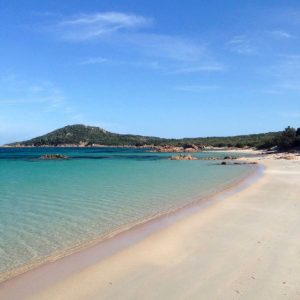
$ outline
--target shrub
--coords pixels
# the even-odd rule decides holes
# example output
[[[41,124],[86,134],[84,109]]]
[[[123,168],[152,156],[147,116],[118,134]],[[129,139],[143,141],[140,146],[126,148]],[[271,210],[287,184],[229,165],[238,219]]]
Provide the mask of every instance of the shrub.
[[[280,149],[289,149],[295,146],[296,146],[296,130],[293,128],[289,126],[288,126],[277,139],[277,144]]]

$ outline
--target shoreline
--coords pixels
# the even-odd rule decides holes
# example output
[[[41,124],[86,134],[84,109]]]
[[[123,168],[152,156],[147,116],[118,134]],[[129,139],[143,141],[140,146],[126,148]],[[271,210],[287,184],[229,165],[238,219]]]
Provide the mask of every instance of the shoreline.
[[[272,155],[261,161],[261,157],[255,158],[266,166],[263,176],[253,184],[239,192],[228,196],[225,201],[219,201],[215,204],[206,206],[204,211],[199,211],[179,220],[165,228],[161,229],[106,258],[70,275],[54,284],[45,286],[35,293],[30,294],[30,299],[44,300],[119,299],[125,300],[140,299],[150,300],[159,299],[191,300],[206,299],[300,299],[300,244],[299,240],[300,228],[300,204],[299,200],[300,190],[300,156],[295,160],[278,159]],[[41,286],[41,282],[52,275],[48,273],[35,284]],[[34,281],[28,280],[25,289],[29,290]],[[56,276],[60,273],[56,268]]]
[[[150,217],[138,223],[130,224],[111,233],[83,244],[78,245],[57,255],[53,255],[30,265],[21,267],[5,273],[0,282],[0,298],[3,291],[11,291],[15,289],[15,284],[23,286],[22,282],[30,281],[32,276],[36,279],[36,274],[47,272],[50,270],[55,273],[56,266],[60,264],[77,264],[76,260],[78,256],[85,262],[83,264],[79,262],[75,271],[72,266],[65,276],[68,276],[86,266],[104,259],[125,248],[130,246],[135,243],[158,231],[163,229],[176,222],[198,212],[207,207],[221,201],[231,195],[237,193],[246,188],[263,176],[263,171],[264,167],[261,165],[251,166],[247,174],[221,188],[212,194],[169,211],[165,211]],[[97,261],[87,262],[89,254],[93,257],[97,256]],[[90,252],[98,252],[98,254],[95,253],[91,255]]]

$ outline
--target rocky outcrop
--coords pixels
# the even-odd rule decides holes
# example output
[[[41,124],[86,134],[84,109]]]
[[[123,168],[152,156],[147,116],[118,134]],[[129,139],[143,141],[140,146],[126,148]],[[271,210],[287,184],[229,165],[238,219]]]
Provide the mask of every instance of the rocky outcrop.
[[[178,155],[172,156],[169,158],[172,160],[198,160],[197,158],[190,155],[187,155],[182,154]]]
[[[192,144],[193,145],[177,146],[166,145],[164,146],[157,146],[152,150],[149,152],[169,153],[173,153],[192,152],[198,152],[199,150],[199,149],[196,145]]]
[[[173,152],[175,153],[184,152],[184,151],[183,147],[170,146],[166,145],[168,146],[163,146],[155,147],[157,148],[153,150],[153,152],[157,152],[166,153]]]
[[[197,152],[198,150],[199,149],[191,148],[186,148],[185,147],[184,152]]]
[[[199,149],[199,147],[194,144],[187,144],[183,146],[184,151],[187,152],[197,152]]]

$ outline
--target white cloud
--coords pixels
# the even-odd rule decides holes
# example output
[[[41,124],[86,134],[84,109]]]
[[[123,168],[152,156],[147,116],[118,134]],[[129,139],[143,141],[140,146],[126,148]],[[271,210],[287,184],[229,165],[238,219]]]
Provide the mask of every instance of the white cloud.
[[[132,52],[135,52],[137,57],[142,57],[133,61],[127,60],[119,60],[101,57],[93,57],[85,59],[80,62],[81,65],[101,64],[120,65],[125,65],[131,67],[140,67],[163,71],[168,74],[181,74],[188,73],[211,72],[220,72],[226,70],[225,65],[214,60],[207,46],[197,43],[194,41],[174,36],[151,34],[129,34],[125,36],[123,35],[118,38],[118,42],[125,44],[130,48]]]
[[[188,66],[183,66],[175,68],[172,72],[171,70],[170,73],[175,74],[186,74],[190,73],[209,72],[221,72],[226,71],[227,67],[223,64],[214,62],[207,62],[204,60],[203,62],[199,61],[196,65]]]
[[[246,55],[250,55],[255,54],[257,50],[255,46],[251,43],[250,39],[248,38],[244,35],[238,35],[236,36],[235,36],[226,43],[225,47],[232,52],[239,54]]]
[[[84,14],[69,17],[53,23],[46,29],[55,34],[62,40],[77,42],[81,42],[91,40],[97,40],[110,45],[115,45],[116,50],[121,44],[120,51],[125,48],[128,55],[128,51],[135,56],[136,60],[115,60],[104,58],[101,55],[83,60],[79,63],[82,65],[103,64],[122,65],[126,65],[134,67],[143,67],[153,69],[159,69],[171,74],[205,72],[215,72],[224,71],[225,67],[214,60],[207,46],[203,43],[187,38],[163,34],[156,34],[149,32],[141,32],[141,29],[151,24],[152,20],[143,16],[118,12],[102,12],[98,13]]]
[[[179,86],[175,87],[175,90],[179,91],[188,92],[201,93],[201,92],[217,90],[220,89],[220,86],[214,85],[181,85],[183,86]]]
[[[300,70],[300,55],[280,55],[280,61],[272,67],[268,68],[267,75],[272,77],[274,82],[267,90],[268,93],[279,94],[290,92],[295,92],[300,93],[300,76],[299,78]]]
[[[98,64],[109,63],[110,61],[109,59],[102,57],[93,57],[85,59],[80,62],[81,65],[85,65]]]
[[[127,66],[141,68],[159,69],[161,68],[158,62],[154,61],[132,61],[120,60],[112,59],[101,57],[93,57],[82,60],[79,64],[82,65],[93,65],[104,64],[112,66]]]
[[[19,78],[14,75],[9,75],[0,77],[0,90],[1,92],[0,105],[7,105],[30,104],[43,104],[48,109],[54,109],[59,107],[63,105],[65,101],[65,97],[60,89],[52,83],[48,81],[39,81],[33,83]]]
[[[1,122],[0,127],[0,144],[20,140],[24,140],[38,134],[42,131],[49,131],[49,122],[57,118],[62,118],[64,122],[77,123],[81,123],[85,120],[84,116],[75,109],[69,102],[63,91],[52,82],[43,80],[25,80],[13,74],[0,75],[0,118]],[[15,115],[19,115],[17,119],[14,118]]]
[[[26,109],[32,105],[35,109],[39,109],[39,112],[42,113],[58,111],[66,115],[68,118],[73,119],[78,115],[76,112],[68,102],[64,92],[52,82],[43,80],[35,81],[24,80],[12,74],[0,76],[0,107],[3,109],[10,106],[15,106]]]
[[[130,30],[146,26],[151,24],[151,19],[143,17],[138,15],[121,13],[119,12],[104,12],[100,13],[83,14],[66,18],[51,25],[48,29],[57,35],[60,39],[78,42],[88,40],[100,38],[106,35],[122,31],[123,30]]]
[[[269,34],[275,38],[282,39],[288,39],[293,38],[293,35],[292,35],[288,32],[284,30],[274,30],[272,31],[268,31]]]
[[[126,37],[127,42],[136,46],[143,50],[144,54],[167,59],[181,61],[193,61],[201,59],[205,55],[207,54],[207,47],[204,45],[191,40],[186,38],[182,38],[177,36],[164,35],[158,34],[134,34]]]

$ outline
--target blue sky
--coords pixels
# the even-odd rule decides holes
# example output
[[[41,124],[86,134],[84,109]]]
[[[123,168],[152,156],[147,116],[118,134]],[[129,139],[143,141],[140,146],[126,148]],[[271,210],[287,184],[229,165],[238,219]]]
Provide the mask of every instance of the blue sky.
[[[29,138],[69,124],[81,123],[99,126],[114,132],[174,137],[212,136],[243,134],[280,130],[288,125],[300,127],[300,1],[221,1],[121,0],[58,1],[42,0],[31,1],[3,0],[0,4],[0,144]]]

